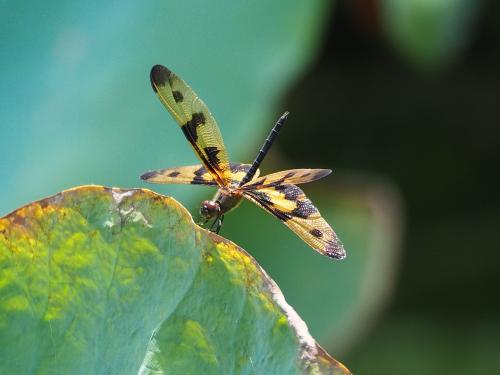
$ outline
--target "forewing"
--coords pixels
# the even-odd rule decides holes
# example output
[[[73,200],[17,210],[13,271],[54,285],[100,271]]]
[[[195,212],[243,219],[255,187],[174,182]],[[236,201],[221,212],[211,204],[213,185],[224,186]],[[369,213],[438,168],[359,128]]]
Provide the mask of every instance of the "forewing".
[[[141,175],[141,179],[149,183],[166,184],[182,184],[205,185],[214,186],[218,185],[212,176],[203,165],[193,165],[149,171]],[[250,164],[230,163],[230,167],[232,174],[231,184],[235,186],[239,183],[250,167]]]
[[[240,188],[242,190],[251,190],[258,189],[286,184],[300,184],[314,181],[324,177],[331,173],[331,169],[294,169],[277,172],[259,178],[255,178]]]
[[[171,168],[149,171],[141,175],[141,179],[149,183],[164,184],[182,184],[205,185],[217,185],[217,183],[212,176],[203,165],[195,165],[191,166],[186,166]]]
[[[231,173],[228,158],[221,134],[216,122],[208,108],[190,87],[179,77],[166,68],[160,65],[156,65],[152,68],[150,76],[153,89],[157,94],[164,105],[170,113],[179,124],[183,132],[209,173],[211,173],[215,181],[221,185],[226,186],[231,182]]]
[[[335,233],[326,221],[322,217],[317,209],[305,195],[300,188],[292,184],[284,184],[271,187],[243,191],[243,195],[250,200],[254,202],[279,219],[317,252],[335,259],[343,259],[346,254],[342,244]]]

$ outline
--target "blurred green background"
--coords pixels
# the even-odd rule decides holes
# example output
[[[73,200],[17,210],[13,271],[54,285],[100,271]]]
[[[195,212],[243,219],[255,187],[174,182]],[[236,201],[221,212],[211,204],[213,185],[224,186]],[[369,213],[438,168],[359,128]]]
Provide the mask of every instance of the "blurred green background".
[[[288,0],[241,2],[152,1],[146,2],[49,1],[24,3],[6,0],[0,3],[0,214],[75,185],[92,183],[123,187],[147,187],[137,178],[144,170],[197,163],[193,152],[149,87],[149,69],[156,63],[166,65],[186,80],[209,106],[217,119],[232,161],[251,161],[277,116],[286,109],[292,112],[289,121],[260,170],[265,173],[284,168],[323,167],[334,169],[332,177],[303,187],[341,237],[349,254],[346,260],[335,263],[314,253],[286,228],[258,208],[246,203],[226,218],[221,234],[249,250],[281,287],[289,303],[296,308],[320,343],[355,373],[383,374],[448,374],[493,373],[500,371],[500,326],[498,288],[500,284],[500,258],[497,234],[500,224],[498,188],[500,180],[500,4],[493,0],[358,0],[354,1]],[[210,189],[187,186],[146,186],[178,199],[195,213],[200,200],[210,196]]]

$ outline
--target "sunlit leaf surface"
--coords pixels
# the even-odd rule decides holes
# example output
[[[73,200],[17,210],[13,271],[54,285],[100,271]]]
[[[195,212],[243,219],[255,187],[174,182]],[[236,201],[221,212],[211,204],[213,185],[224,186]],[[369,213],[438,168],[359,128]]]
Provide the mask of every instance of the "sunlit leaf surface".
[[[195,225],[187,211],[174,200],[145,190],[125,190],[88,186],[67,191],[19,209],[0,220],[0,374],[49,374],[60,373],[83,374],[281,374],[348,374],[348,370],[324,352],[309,334],[304,323],[286,302],[277,286],[247,253],[232,243]]]

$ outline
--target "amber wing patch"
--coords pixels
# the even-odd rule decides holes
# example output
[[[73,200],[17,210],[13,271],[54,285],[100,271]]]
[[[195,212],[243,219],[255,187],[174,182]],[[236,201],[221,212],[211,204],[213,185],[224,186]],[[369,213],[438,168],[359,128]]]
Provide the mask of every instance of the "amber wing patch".
[[[212,176],[203,165],[199,164],[199,165],[176,167],[157,170],[149,171],[141,175],[141,179],[149,183],[164,184],[182,184],[205,185],[216,186],[218,185]]]

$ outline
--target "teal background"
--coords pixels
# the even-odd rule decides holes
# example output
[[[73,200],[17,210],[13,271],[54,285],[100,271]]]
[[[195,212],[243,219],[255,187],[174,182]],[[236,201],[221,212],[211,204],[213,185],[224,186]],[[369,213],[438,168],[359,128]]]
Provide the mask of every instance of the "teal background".
[[[249,250],[281,287],[288,301],[296,308],[320,343],[355,373],[432,374],[491,373],[499,370],[500,327],[497,291],[500,280],[497,232],[500,204],[498,196],[500,145],[498,104],[500,89],[500,8],[496,1],[439,0],[267,1],[242,2],[216,1],[209,4],[194,1],[48,2],[0,1],[0,214],[72,186],[92,183],[123,187],[147,187],[137,178],[144,170],[197,163],[182,134],[152,93],[148,78],[151,66],[161,62],[183,77],[208,104],[219,123],[232,161],[252,161],[272,123],[285,110],[291,110],[290,120],[261,168],[263,173],[294,167],[322,167],[334,169],[332,177],[303,187],[344,241],[349,256],[344,262],[331,262],[315,254],[271,217],[247,203],[227,217],[221,234]],[[187,186],[147,186],[182,201],[195,215],[199,202],[213,194],[209,189]]]

